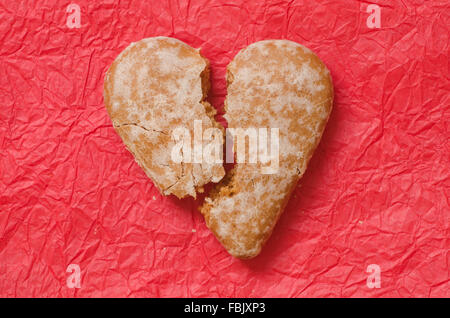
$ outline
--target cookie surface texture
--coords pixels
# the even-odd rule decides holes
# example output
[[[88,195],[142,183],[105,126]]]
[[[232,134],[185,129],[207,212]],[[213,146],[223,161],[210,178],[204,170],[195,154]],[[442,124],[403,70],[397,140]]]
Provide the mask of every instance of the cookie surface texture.
[[[223,165],[214,163],[173,162],[171,152],[176,142],[172,137],[173,130],[178,127],[185,127],[193,137],[194,120],[200,120],[203,130],[213,127],[220,127],[214,120],[215,109],[205,101],[209,88],[209,62],[195,49],[176,39],[164,37],[156,37],[144,39],[129,46],[116,58],[105,76],[104,89],[105,105],[114,127],[137,162],[158,188],[163,195],[173,194],[180,198],[191,196],[195,197],[197,192],[201,192],[204,185],[210,182],[218,182],[224,175]]]
[[[255,43],[240,51],[227,68],[228,93],[225,102],[225,110],[229,128],[279,128],[279,161],[277,173],[265,174],[261,171],[262,163],[236,163],[234,167],[226,176],[210,193],[201,209],[208,226],[231,255],[242,259],[256,257],[269,237],[299,179],[303,176],[309,161],[321,138],[332,108],[333,98],[333,87],[329,71],[319,58],[311,51],[297,43],[285,40],[268,40]]]

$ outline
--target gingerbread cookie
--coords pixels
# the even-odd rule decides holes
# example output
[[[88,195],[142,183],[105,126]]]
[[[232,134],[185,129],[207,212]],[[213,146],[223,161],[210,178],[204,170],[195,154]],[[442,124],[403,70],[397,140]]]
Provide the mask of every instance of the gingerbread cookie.
[[[170,156],[175,143],[170,133],[177,127],[183,127],[192,132],[194,120],[201,120],[204,129],[211,127],[221,127],[214,120],[215,111],[205,99],[209,88],[209,62],[195,49],[176,39],[164,37],[156,37],[144,39],[129,46],[117,57],[106,74],[104,85],[104,97],[106,108],[116,130],[129,150],[134,156],[136,161],[164,195],[173,194],[180,198],[187,196],[196,196],[196,192],[201,192],[205,184],[221,180],[224,175],[223,165],[219,163],[174,162]]]
[[[261,163],[236,163],[234,167],[209,195],[201,209],[208,226],[231,255],[240,258],[251,258],[257,255],[270,235],[287,202],[298,181],[302,176],[321,138],[332,108],[333,98],[333,87],[329,71],[319,58],[308,49],[294,42],[283,40],[268,40],[255,43],[240,51],[228,66],[227,71],[228,92],[225,103],[226,117],[230,128],[240,128],[261,127],[279,130],[279,159],[277,171],[271,174],[262,174]]]

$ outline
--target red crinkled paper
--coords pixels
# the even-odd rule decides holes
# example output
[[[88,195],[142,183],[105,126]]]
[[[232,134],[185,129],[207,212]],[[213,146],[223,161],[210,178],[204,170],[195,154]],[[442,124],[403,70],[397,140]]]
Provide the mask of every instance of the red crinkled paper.
[[[70,1],[10,1],[0,0],[0,297],[93,297],[97,296],[146,297],[375,297],[401,296],[450,297],[449,262],[450,132],[449,36],[450,6],[448,1],[373,1],[369,3],[358,1],[249,1],[245,0],[187,1],[102,1],[72,0],[80,9],[80,26],[76,25],[75,10]],[[132,42],[156,35],[175,37],[200,50],[211,61],[212,75],[211,103],[223,114],[223,101],[226,94],[225,68],[239,50],[256,41],[280,38],[296,41],[314,50],[330,69],[335,85],[334,109],[322,140],[304,177],[296,189],[272,236],[259,256],[253,260],[243,261],[230,257],[209,230],[197,209],[199,201],[162,196],[136,163],[114,130],[103,104],[103,76],[115,57]],[[77,289],[69,283],[74,265],[79,268],[81,281]],[[379,286],[373,284],[371,263],[379,270]],[[375,24],[378,9],[381,25]]]

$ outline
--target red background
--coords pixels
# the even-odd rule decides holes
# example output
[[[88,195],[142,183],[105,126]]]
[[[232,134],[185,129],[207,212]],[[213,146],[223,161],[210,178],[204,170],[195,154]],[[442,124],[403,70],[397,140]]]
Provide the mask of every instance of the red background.
[[[81,28],[70,29],[66,26],[68,1],[12,1],[0,0],[0,296],[88,297],[97,296],[199,297],[246,296],[333,297],[450,296],[449,260],[450,132],[449,35],[450,7],[448,1],[374,1],[381,7],[381,29],[369,29],[366,24],[368,3],[357,1],[248,1],[244,0],[190,1],[73,1],[81,7]],[[131,42],[155,35],[173,36],[197,48],[211,61],[213,89],[210,100],[220,111],[225,94],[225,67],[240,49],[255,41],[274,38],[290,39],[313,49],[330,69],[336,87],[334,109],[321,143],[269,241],[258,258],[248,261],[237,260],[228,255],[205,225],[194,200],[163,197],[135,162],[114,131],[103,104],[102,92],[103,76],[115,57]],[[81,289],[69,289],[66,284],[68,264],[79,264],[81,271]],[[369,289],[366,284],[368,264],[378,264],[381,269],[381,288]]]

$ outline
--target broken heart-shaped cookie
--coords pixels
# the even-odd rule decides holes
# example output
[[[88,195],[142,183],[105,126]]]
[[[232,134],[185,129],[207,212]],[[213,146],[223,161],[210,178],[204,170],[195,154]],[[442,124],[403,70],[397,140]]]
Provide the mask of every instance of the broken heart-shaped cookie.
[[[215,110],[205,99],[209,89],[209,62],[200,55],[199,51],[176,39],[164,37],[155,37],[141,40],[128,46],[115,60],[106,74],[104,85],[104,95],[105,105],[114,127],[137,162],[164,195],[173,194],[180,198],[188,196],[196,197],[196,193],[202,191],[205,184],[220,181],[224,175],[223,163],[193,162],[173,162],[171,152],[176,143],[171,134],[174,129],[181,127],[192,133],[193,129],[194,120],[200,120],[205,130],[212,127],[223,129],[214,119]]]
[[[333,98],[333,87],[329,71],[319,58],[308,49],[294,42],[283,40],[267,40],[252,44],[239,52],[227,68],[227,96],[225,102],[226,119],[230,128],[245,134],[244,139],[252,140],[249,128],[274,130],[277,134],[270,135],[269,144],[276,144],[271,149],[278,152],[274,158],[276,162],[268,171],[264,159],[253,162],[243,162],[238,160],[234,167],[206,198],[201,210],[208,226],[230,254],[239,258],[252,258],[258,254],[271,233],[299,179],[303,176],[308,163],[321,138],[332,108]],[[265,157],[268,146],[252,150],[248,145],[243,148],[249,157],[256,152],[258,156]],[[258,145],[264,144],[267,140],[267,133],[256,135]],[[239,134],[233,134],[233,138],[240,138]],[[235,148],[240,147],[235,140]]]
[[[205,200],[201,210],[208,226],[231,255],[240,258],[250,258],[257,255],[272,231],[298,181],[302,177],[325,128],[332,108],[333,98],[333,87],[329,71],[316,55],[306,48],[294,42],[283,40],[268,40],[255,43],[240,51],[227,67],[227,84],[228,92],[225,102],[226,118],[228,122],[227,135],[234,141],[231,159],[237,162],[224,178],[222,155],[213,157],[200,153],[194,149],[223,149],[223,129],[214,119],[215,111],[205,99],[210,86],[209,79],[209,63],[197,50],[178,40],[165,37],[157,37],[142,40],[132,44],[119,55],[106,74],[104,86],[105,105],[116,130],[138,163],[164,195],[173,194],[180,198],[202,192],[204,184],[220,181]],[[173,134],[180,128],[187,139],[180,139]],[[211,134],[201,135],[203,131],[220,131],[214,139]],[[203,139],[195,136],[199,130],[201,137],[210,136]],[[191,154],[192,143],[194,147],[193,162]]]

